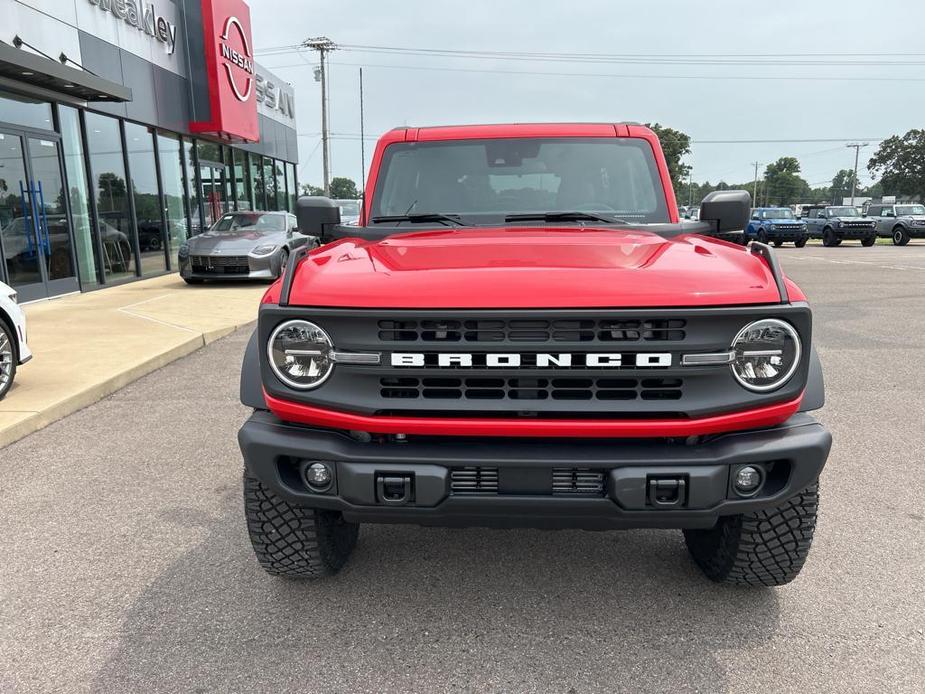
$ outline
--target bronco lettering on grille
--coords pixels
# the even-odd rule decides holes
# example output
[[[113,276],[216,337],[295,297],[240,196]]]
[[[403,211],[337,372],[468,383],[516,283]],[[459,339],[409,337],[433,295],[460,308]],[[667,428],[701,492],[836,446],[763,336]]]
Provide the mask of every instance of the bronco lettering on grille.
[[[574,355],[570,353],[541,353],[531,354],[509,353],[392,353],[390,362],[393,367],[476,368],[480,367],[497,368],[670,368],[673,362],[671,353],[590,353]]]

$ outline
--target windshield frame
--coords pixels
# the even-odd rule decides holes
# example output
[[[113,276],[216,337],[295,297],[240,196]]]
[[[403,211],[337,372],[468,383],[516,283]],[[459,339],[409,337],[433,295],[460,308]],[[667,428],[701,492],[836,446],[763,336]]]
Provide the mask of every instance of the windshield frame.
[[[794,219],[796,218],[793,212],[790,208],[780,207],[782,208],[769,208],[761,211],[761,218],[765,220],[782,219]]]
[[[834,206],[827,208],[827,215],[831,217],[849,217],[854,218],[862,216],[860,211],[857,208],[850,206]],[[851,213],[845,214],[842,212],[850,209]]]
[[[908,204],[895,205],[896,216],[925,216],[925,205],[913,203]],[[914,211],[917,207],[919,211]]]
[[[387,173],[393,157],[399,152],[417,148],[463,146],[494,141],[526,140],[547,143],[567,143],[604,144],[639,148],[643,154],[654,196],[654,208],[650,213],[600,209],[576,210],[611,214],[620,218],[631,217],[628,222],[613,222],[615,226],[636,226],[672,224],[668,191],[666,191],[657,153],[651,142],[642,137],[544,135],[540,136],[514,136],[509,137],[502,136],[404,142],[391,142],[383,149],[381,159],[378,164],[373,194],[364,210],[364,221],[367,226],[372,218],[393,216],[383,212],[381,205],[387,178]],[[412,204],[411,212],[419,214],[440,214],[460,217],[467,227],[492,226],[505,226],[505,216],[516,214],[536,214],[568,212],[577,211],[555,209],[519,210],[509,209],[493,211],[463,212],[456,210],[432,210],[418,209]],[[586,226],[586,221],[555,221],[547,224]],[[605,222],[594,222],[595,226],[605,225]]]

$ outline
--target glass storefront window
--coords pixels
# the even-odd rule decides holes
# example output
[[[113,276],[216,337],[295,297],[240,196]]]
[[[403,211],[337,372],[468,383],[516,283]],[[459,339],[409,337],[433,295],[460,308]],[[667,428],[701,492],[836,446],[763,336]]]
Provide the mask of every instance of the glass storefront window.
[[[234,168],[233,163],[232,150],[226,146],[222,148],[223,161],[225,165],[222,174],[224,187],[223,204],[223,212],[235,211],[236,203],[235,197],[236,191],[234,184]]]
[[[235,197],[238,210],[249,210],[253,209],[252,202],[250,198],[250,187],[247,180],[248,169],[247,162],[247,153],[237,150],[231,149],[234,160],[233,170],[234,174]]]
[[[133,246],[133,225],[131,220],[121,137],[119,123],[116,119],[88,112],[86,116],[87,139],[92,173],[93,195],[96,199],[101,240],[103,251],[102,265],[108,282],[136,276]]]
[[[4,92],[0,92],[0,121],[12,124],[53,131],[51,103],[33,100],[27,97]]]
[[[147,127],[126,122],[125,127],[130,170],[136,217],[136,225],[141,256],[141,269],[143,277],[166,271],[165,239],[154,149],[154,132]]]
[[[296,211],[296,200],[298,196],[296,185],[296,174],[294,164],[289,163],[285,164],[288,199],[288,211],[295,213]]]
[[[188,139],[184,139],[182,144],[185,160],[187,176],[187,196],[190,208],[191,226],[190,235],[200,234],[203,228],[199,204],[199,184],[197,181],[197,166],[194,154],[195,145],[193,140]]]
[[[252,189],[253,210],[266,210],[265,187],[263,173],[263,160],[260,155],[250,154],[249,158],[250,164],[250,178]]]
[[[273,166],[273,170],[276,182],[276,190],[277,192],[275,210],[286,210],[287,206],[286,191],[287,191],[286,182],[286,177],[283,162],[274,159]]]
[[[157,139],[161,169],[161,176],[168,233],[167,240],[173,269],[178,267],[177,255],[179,247],[188,237],[186,199],[184,192],[181,145],[179,139],[172,135],[158,134]]]
[[[89,204],[89,189],[86,173],[83,145],[80,132],[79,115],[76,109],[61,105],[58,108],[66,175],[68,182],[68,192],[72,216],[74,238],[79,276],[82,288],[87,289],[99,285],[98,266],[95,245],[95,236],[91,231],[91,218]]]

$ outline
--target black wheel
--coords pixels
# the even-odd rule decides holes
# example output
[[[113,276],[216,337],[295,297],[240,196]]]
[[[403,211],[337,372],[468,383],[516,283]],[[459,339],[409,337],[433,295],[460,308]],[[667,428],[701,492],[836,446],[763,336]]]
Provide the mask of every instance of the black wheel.
[[[714,528],[685,530],[684,535],[689,550],[695,562],[711,581],[753,586],[779,586],[790,582],[798,575],[804,564],[810,548],[815,527],[818,507],[818,481],[776,507],[752,513],[721,518]]]
[[[283,249],[281,253],[280,260],[280,266],[279,271],[277,277],[281,276],[286,268],[289,258],[289,253],[288,249]]]
[[[906,229],[900,226],[896,226],[892,232],[892,240],[894,245],[899,246],[904,246],[908,244],[911,238]]]
[[[0,400],[2,400],[11,388],[17,371],[17,343],[13,341],[16,339],[12,330],[4,320],[0,320]]]
[[[804,248],[807,243],[808,239],[807,237],[803,237],[798,239],[794,242],[794,244],[796,248]]]
[[[197,285],[201,284],[205,281],[204,280],[200,278],[183,278],[186,283],[190,285]]]
[[[758,232],[757,239],[760,243],[766,244],[770,241],[766,230],[762,229]]]
[[[781,240],[774,240],[773,243],[774,247],[778,248],[782,246],[783,245],[783,241]]]
[[[824,247],[834,247],[839,245],[840,241],[835,235],[834,230],[830,227],[826,227],[823,231],[823,235],[822,238]]]
[[[861,242],[862,246],[869,247],[875,245],[878,236],[874,235],[873,236],[869,236],[862,239]]]
[[[359,529],[359,524],[346,522],[340,512],[293,506],[278,496],[245,471],[243,479],[244,505],[248,531],[253,548],[260,565],[269,574],[315,579],[335,574],[346,564],[356,545]]]

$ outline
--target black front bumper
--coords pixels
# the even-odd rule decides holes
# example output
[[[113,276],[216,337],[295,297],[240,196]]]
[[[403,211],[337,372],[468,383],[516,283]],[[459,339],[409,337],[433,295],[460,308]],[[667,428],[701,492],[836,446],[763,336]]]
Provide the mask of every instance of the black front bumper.
[[[878,236],[875,228],[836,228],[834,231],[836,238],[844,240],[862,240]]]
[[[682,441],[650,440],[555,440],[410,438],[405,441],[359,441],[344,433],[288,424],[263,411],[256,411],[239,431],[239,442],[248,471],[277,494],[294,504],[342,511],[348,521],[449,526],[617,528],[651,527],[670,528],[711,527],[720,516],[749,512],[775,505],[803,489],[820,475],[831,446],[831,435],[811,416],[799,413],[783,424],[770,429],[726,434],[691,446]],[[548,482],[556,470],[600,471],[603,490],[591,494],[554,493]],[[453,489],[451,471],[472,467],[497,471],[500,482],[495,493],[468,493]],[[743,463],[763,466],[766,482],[757,495],[741,499],[731,487],[730,473]],[[335,479],[327,493],[313,493],[299,474],[307,461],[324,461],[334,470]],[[682,483],[678,504],[662,505],[651,492],[653,481],[656,485]],[[383,490],[383,484],[405,479],[409,498],[395,502]]]

